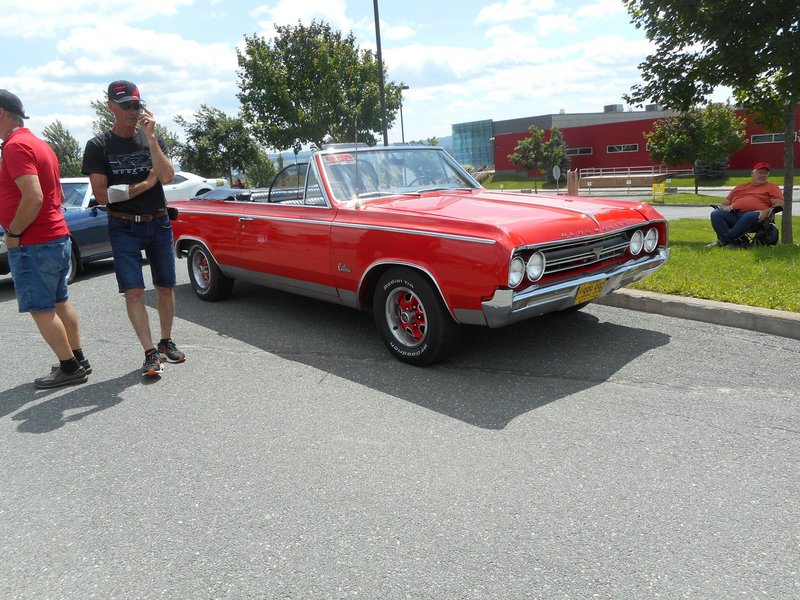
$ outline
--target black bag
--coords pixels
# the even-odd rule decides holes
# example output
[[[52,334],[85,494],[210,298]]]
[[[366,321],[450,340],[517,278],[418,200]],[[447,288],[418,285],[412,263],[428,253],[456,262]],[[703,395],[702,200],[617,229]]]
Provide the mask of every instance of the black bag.
[[[764,220],[759,226],[755,234],[754,244],[758,245],[762,245],[766,246],[771,245],[776,245],[779,240],[779,231],[775,223],[769,220]]]

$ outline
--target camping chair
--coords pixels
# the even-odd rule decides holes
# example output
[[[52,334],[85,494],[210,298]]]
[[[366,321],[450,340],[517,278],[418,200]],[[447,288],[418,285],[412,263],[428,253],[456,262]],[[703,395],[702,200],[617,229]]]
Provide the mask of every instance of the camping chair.
[[[766,219],[757,223],[753,228],[733,242],[733,245],[742,248],[749,248],[755,246],[761,246],[776,245],[779,240],[779,231],[775,223],[775,214],[784,210],[779,206],[774,206],[770,211]],[[709,205],[716,210],[721,207],[718,205]]]

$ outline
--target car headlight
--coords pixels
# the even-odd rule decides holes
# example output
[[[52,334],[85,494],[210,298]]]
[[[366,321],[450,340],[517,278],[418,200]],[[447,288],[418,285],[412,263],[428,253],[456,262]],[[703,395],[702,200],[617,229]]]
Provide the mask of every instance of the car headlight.
[[[542,276],[544,274],[546,262],[545,256],[540,252],[535,252],[529,259],[526,266],[526,273],[529,280],[533,282],[538,281]]]
[[[656,228],[650,228],[645,235],[644,240],[644,248],[645,252],[649,253],[654,251],[658,244],[658,233]]]
[[[633,234],[629,243],[629,250],[631,254],[635,256],[639,254],[642,250],[644,243],[645,237],[641,230],[636,230]]]
[[[519,285],[525,274],[525,263],[520,257],[516,257],[510,262],[508,281],[509,287],[513,288]]]

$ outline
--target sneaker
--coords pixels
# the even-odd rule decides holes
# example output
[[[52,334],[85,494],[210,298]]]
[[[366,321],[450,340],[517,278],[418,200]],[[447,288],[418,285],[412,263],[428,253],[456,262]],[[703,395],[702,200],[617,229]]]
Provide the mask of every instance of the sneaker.
[[[92,368],[88,360],[84,358],[84,359],[80,361],[80,364],[84,369],[87,375],[92,374]],[[55,373],[60,367],[60,364],[55,364],[51,366],[51,374]]]
[[[156,377],[163,372],[163,366],[158,351],[152,350],[145,353],[145,360],[142,367],[142,376]]]
[[[706,248],[710,248],[723,247],[729,245],[720,240],[716,240],[716,241],[712,243],[707,245]]]
[[[35,379],[34,384],[37,389],[48,389],[71,385],[75,385],[84,383],[89,379],[85,369],[81,366],[77,371],[71,374],[64,373],[60,368],[46,376]]]
[[[178,350],[172,339],[160,341],[157,346],[161,359],[173,363],[181,363],[185,361],[185,354]]]

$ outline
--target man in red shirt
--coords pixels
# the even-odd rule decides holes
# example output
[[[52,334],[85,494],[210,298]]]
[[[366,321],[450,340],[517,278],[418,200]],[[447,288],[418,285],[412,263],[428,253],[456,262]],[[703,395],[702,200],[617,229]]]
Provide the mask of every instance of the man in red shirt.
[[[19,97],[0,88],[0,137],[2,141],[2,161],[0,165],[0,221],[8,251],[8,259],[18,302],[19,312],[30,312],[43,338],[58,357],[59,362],[48,375],[35,379],[36,388],[45,389],[87,382],[91,368],[82,351],[77,314],[68,299],[66,280],[70,262],[71,246],[68,229],[61,209],[62,193],[58,160],[49,145],[24,127],[25,112]]]
[[[734,187],[720,206],[711,213],[711,223],[719,239],[707,247],[722,247],[734,245],[735,241],[750,231],[760,222],[767,218],[773,208],[778,206],[783,207],[784,203],[781,188],[767,181],[771,166],[765,162],[760,162],[753,166],[752,181]]]

